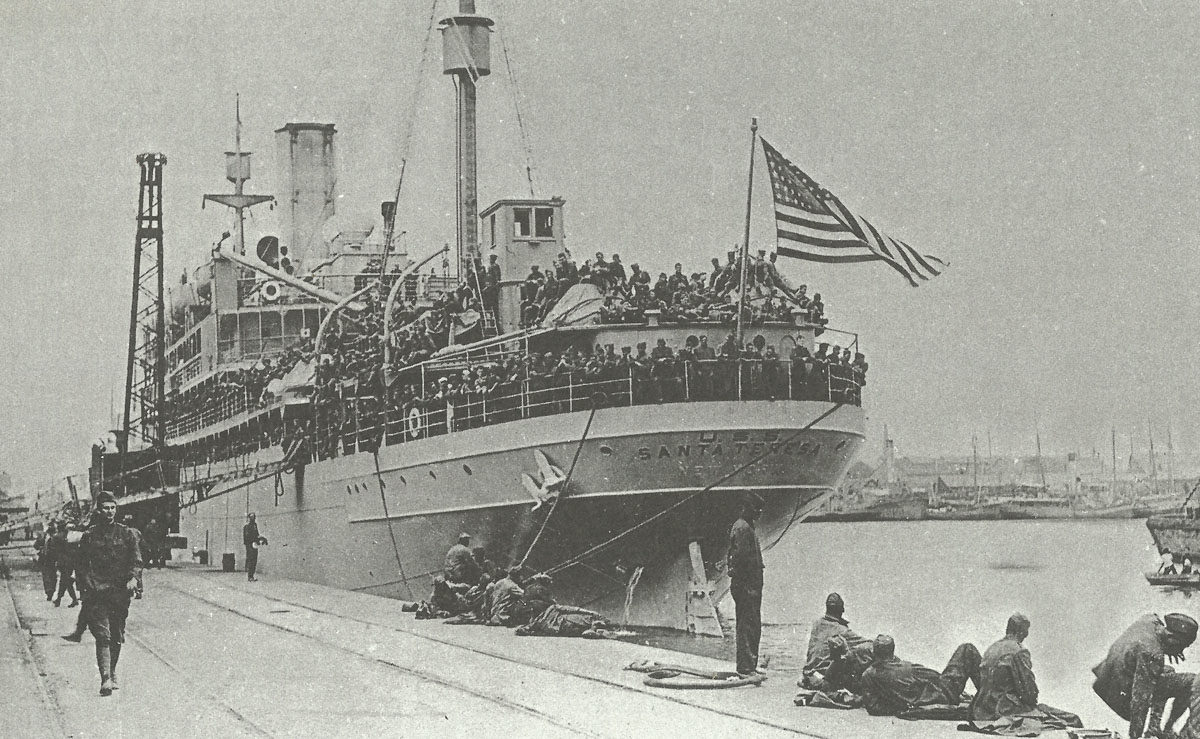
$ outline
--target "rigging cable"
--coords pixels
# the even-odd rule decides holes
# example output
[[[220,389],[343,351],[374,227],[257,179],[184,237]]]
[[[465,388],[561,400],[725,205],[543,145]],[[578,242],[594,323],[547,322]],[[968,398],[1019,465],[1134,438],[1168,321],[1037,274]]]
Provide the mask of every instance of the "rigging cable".
[[[505,35],[501,26],[497,32],[500,39],[503,55],[511,90],[516,118],[526,159],[525,171],[531,198],[536,198],[532,172],[533,160],[533,154],[527,130],[524,124],[520,103],[520,93],[514,69],[510,60],[510,55]]]
[[[377,449],[372,452],[373,456],[376,476],[378,483],[382,506],[398,568],[398,572],[410,599],[414,598],[409,580],[405,575],[391,518],[388,509],[385,492],[385,484],[381,474]]]
[[[561,499],[567,494],[567,487],[571,479],[580,455],[583,445],[587,438],[596,412],[603,403],[603,393],[596,393],[592,398],[592,407],[582,435],[578,443],[569,469],[560,489],[544,519],[540,528],[526,552],[517,566],[523,566],[542,536]]]
[[[433,0],[431,4],[430,13],[420,61],[417,70],[401,152],[401,167],[395,194],[394,201],[398,207],[406,169],[408,155],[414,130],[414,126],[421,95],[423,81],[428,61],[431,37],[436,24],[437,6],[437,0]],[[385,273],[394,235],[394,226],[387,234],[379,272],[381,279]],[[393,223],[396,214],[393,212]]]
[[[546,574],[552,575],[577,564],[591,555],[606,548],[636,530],[641,528],[687,503],[698,496],[709,491],[759,462],[772,453],[769,445],[764,452],[696,492],[680,500],[657,513],[630,527],[624,531],[547,570]],[[844,404],[839,402],[810,422],[778,443],[782,446],[790,443],[841,408]]]

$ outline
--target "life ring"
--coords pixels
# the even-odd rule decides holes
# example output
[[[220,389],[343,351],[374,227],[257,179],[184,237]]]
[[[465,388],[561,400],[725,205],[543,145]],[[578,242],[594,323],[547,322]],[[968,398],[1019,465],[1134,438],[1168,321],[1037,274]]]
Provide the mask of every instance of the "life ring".
[[[419,436],[421,429],[421,414],[417,408],[412,408],[408,414],[407,423],[407,428],[410,438],[415,439]]]
[[[282,295],[282,285],[277,281],[273,280],[269,280],[264,282],[260,290],[260,294],[262,302],[267,303],[273,303],[279,300]]]

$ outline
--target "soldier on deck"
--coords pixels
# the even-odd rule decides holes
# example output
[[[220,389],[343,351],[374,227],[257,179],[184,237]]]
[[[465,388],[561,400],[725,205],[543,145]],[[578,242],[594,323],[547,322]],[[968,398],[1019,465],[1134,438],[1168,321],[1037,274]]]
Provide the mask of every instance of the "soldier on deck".
[[[116,522],[117,503],[112,493],[102,492],[95,497],[98,514],[93,524],[84,534],[81,542],[80,583],[85,592],[88,626],[96,642],[96,658],[101,678],[100,695],[107,696],[117,689],[116,668],[124,639],[125,625],[132,596],[139,588],[142,566],[139,538],[134,530]]]

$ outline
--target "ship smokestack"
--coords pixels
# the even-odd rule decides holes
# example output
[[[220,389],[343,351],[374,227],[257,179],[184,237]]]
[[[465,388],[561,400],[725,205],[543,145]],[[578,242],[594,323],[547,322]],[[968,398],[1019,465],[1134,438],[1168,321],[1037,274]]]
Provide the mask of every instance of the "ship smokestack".
[[[280,221],[281,237],[291,263],[310,264],[328,258],[328,247],[322,236],[322,226],[335,214],[336,164],[334,145],[335,128],[333,124],[311,123],[289,123],[276,130],[276,143],[279,177],[277,201],[281,208]]]
[[[440,29],[443,37],[443,73],[454,76],[457,89],[457,237],[459,274],[465,274],[464,264],[479,258],[477,175],[476,85],[479,79],[490,74],[490,29],[494,24],[492,19],[476,14],[474,0],[459,0],[459,14],[442,20]]]

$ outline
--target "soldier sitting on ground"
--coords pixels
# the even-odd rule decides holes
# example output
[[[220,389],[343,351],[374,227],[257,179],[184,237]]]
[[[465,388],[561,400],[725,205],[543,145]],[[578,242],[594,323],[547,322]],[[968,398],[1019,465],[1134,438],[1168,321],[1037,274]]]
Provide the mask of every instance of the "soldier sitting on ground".
[[[844,617],[844,601],[838,593],[830,593],[826,599],[825,615],[814,623],[809,639],[806,660],[798,686],[806,689],[828,691],[847,689],[857,693],[857,680],[871,660],[871,641],[857,634],[849,628],[849,623]]]
[[[1021,614],[1015,614],[1008,619],[1005,636],[987,649],[982,658],[979,691],[971,706],[971,723],[977,729],[990,733],[1002,733],[1019,728],[1023,735],[1032,735],[1043,729],[1056,729],[1083,726],[1078,716],[1038,702],[1039,692],[1034,674],[1029,650],[1022,643],[1029,633],[1030,620]]]

